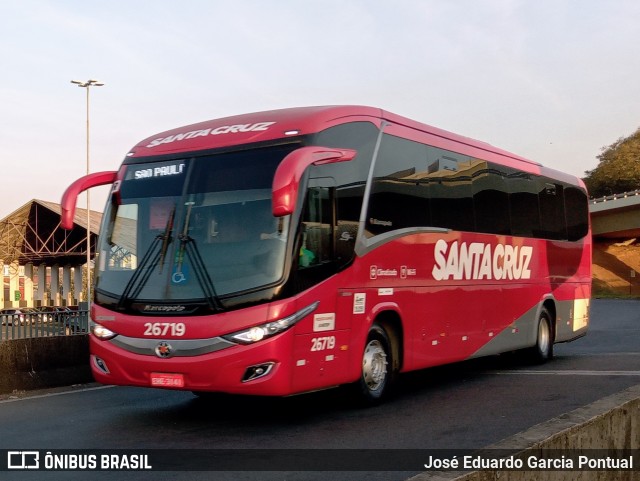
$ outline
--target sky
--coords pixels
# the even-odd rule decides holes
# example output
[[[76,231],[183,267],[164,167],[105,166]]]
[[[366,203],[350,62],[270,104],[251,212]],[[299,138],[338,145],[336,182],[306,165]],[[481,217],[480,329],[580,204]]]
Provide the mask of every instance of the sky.
[[[0,193],[0,219],[34,198],[58,203],[67,185],[86,173],[86,92],[69,81],[97,79],[106,85],[90,89],[90,172],[117,170],[127,151],[141,139],[178,126],[237,114],[297,106],[356,104],[376,107],[492,144],[553,168],[579,176],[596,167],[601,149],[640,128],[640,3],[636,0],[399,0],[111,0],[107,2],[64,0],[0,0],[0,160],[3,172]],[[102,210],[108,190],[103,186],[91,194],[92,209]]]

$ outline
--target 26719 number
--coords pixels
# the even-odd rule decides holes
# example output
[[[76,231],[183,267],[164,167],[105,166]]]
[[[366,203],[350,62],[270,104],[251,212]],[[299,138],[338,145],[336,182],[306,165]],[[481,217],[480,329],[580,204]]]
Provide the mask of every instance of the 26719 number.
[[[145,323],[144,325],[145,329],[144,334],[146,336],[155,336],[153,337],[170,335],[173,336],[184,336],[186,332],[186,328],[185,324],[180,322],[179,323],[157,322],[155,323]]]
[[[335,348],[336,342],[335,336],[326,336],[322,337],[314,338],[312,340],[311,352],[320,351]]]

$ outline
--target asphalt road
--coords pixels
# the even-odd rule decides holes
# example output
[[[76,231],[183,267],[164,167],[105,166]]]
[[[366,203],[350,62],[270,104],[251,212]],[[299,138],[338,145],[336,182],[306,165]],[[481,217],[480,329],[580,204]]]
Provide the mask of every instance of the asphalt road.
[[[581,406],[640,383],[640,301],[595,300],[592,305],[590,330],[587,336],[571,343],[556,345],[555,359],[541,366],[531,366],[515,355],[507,355],[426,370],[402,376],[396,397],[380,407],[362,409],[352,404],[339,389],[282,399],[219,396],[212,399],[195,398],[191,393],[133,388],[91,386],[87,388],[41,393],[31,397],[0,401],[0,449],[16,450],[37,449],[103,450],[110,449],[169,449],[168,457],[187,458],[190,453],[181,449],[205,450],[324,449],[375,449],[375,455],[422,449],[479,449]],[[135,472],[126,474],[126,479],[144,480],[186,479],[243,480],[403,480],[419,472],[417,468],[399,463],[398,471],[306,472],[242,471],[244,465],[239,460],[238,471]],[[0,474],[1,479],[21,480],[125,479],[122,472],[6,472]],[[264,457],[264,466],[269,467],[268,452]],[[341,451],[330,451],[335,455],[345,456]]]

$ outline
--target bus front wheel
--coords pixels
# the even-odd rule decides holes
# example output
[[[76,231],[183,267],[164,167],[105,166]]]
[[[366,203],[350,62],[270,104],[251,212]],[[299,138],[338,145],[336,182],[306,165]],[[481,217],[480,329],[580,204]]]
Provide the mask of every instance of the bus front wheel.
[[[362,357],[362,370],[358,385],[360,398],[366,405],[375,405],[382,401],[388,394],[390,390],[392,382],[395,376],[391,345],[388,334],[382,326],[374,324],[369,331]]]
[[[544,307],[542,307],[538,320],[536,344],[531,350],[531,360],[536,363],[543,363],[549,360],[553,357],[553,346],[554,342],[553,325],[549,311]]]

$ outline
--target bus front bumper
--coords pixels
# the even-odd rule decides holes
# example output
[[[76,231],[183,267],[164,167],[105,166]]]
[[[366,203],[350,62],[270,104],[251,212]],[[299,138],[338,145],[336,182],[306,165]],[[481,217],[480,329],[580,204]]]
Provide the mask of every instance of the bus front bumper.
[[[290,362],[283,362],[292,358],[293,334],[289,331],[272,338],[249,345],[228,344],[210,353],[206,349],[194,350],[186,355],[172,355],[173,344],[178,344],[181,340],[139,340],[143,347],[133,348],[119,344],[117,337],[111,340],[101,340],[90,334],[91,368],[95,380],[104,384],[123,385],[197,391],[223,392],[237,394],[268,395],[279,396],[292,394]],[[154,345],[154,349],[148,350],[149,341]]]

